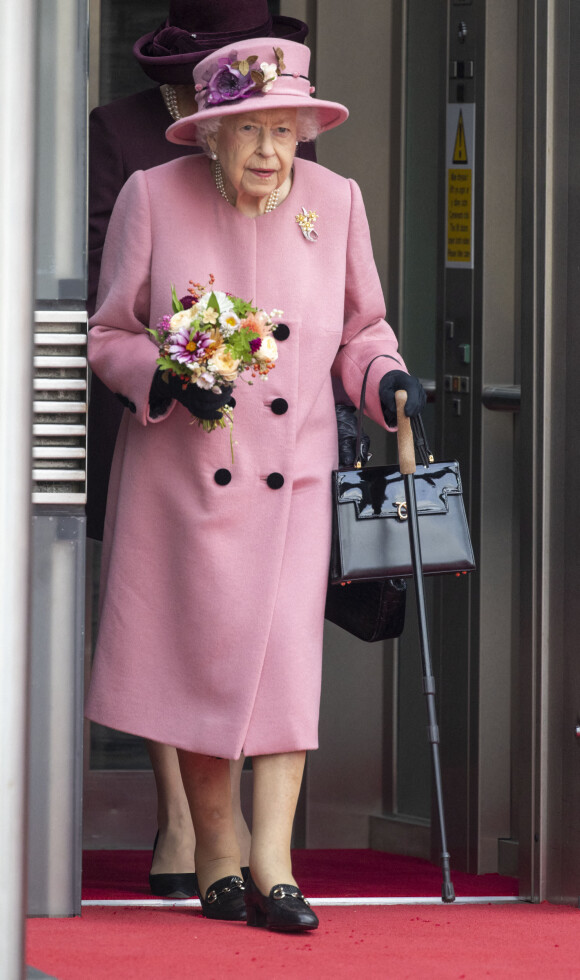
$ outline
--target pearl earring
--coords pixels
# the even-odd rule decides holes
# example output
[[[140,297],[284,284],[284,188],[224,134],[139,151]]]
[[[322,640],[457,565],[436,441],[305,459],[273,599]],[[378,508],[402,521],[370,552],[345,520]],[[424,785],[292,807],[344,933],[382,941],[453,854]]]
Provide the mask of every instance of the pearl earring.
[[[215,151],[212,151],[211,154],[211,159],[215,161],[216,159],[217,161],[217,155]]]

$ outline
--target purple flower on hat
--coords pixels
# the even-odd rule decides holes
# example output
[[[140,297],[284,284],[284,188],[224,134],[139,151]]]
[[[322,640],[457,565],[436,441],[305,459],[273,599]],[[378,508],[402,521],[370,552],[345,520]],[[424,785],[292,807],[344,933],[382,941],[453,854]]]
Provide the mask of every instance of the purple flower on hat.
[[[217,105],[247,97],[255,90],[255,84],[250,72],[245,75],[231,65],[227,58],[221,58],[218,63],[218,69],[209,79],[207,87],[208,93],[206,105]]]

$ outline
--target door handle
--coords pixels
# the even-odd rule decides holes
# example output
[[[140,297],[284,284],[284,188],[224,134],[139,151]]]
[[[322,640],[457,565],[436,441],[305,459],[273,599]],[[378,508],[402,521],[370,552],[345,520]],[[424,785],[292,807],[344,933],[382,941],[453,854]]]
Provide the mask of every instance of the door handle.
[[[491,411],[518,412],[520,408],[521,398],[521,385],[489,385],[483,387],[482,396],[482,404]]]
[[[515,412],[519,411],[521,400],[521,385],[488,385],[483,387],[482,396],[482,402],[485,407],[492,411]],[[421,383],[427,394],[427,403],[436,402],[437,392],[437,385],[434,379],[419,378]]]

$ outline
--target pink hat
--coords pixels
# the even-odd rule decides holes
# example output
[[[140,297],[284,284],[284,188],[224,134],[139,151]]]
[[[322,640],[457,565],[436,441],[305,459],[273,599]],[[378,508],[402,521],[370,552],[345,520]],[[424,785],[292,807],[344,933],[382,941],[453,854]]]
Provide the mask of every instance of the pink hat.
[[[305,45],[290,41],[277,41],[271,37],[240,41],[233,46],[223,47],[204,58],[193,70],[198,111],[173,123],[166,132],[167,139],[175,143],[196,145],[196,125],[200,121],[223,116],[248,112],[258,108],[315,108],[322,131],[336,127],[348,118],[348,110],[341,104],[312,98],[314,90],[308,78],[310,51]]]

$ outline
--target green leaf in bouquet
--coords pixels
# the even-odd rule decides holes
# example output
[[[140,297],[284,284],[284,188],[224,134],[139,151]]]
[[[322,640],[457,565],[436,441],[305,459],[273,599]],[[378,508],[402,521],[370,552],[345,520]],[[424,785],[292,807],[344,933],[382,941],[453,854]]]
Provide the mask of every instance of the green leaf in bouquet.
[[[220,311],[219,304],[214,292],[212,291],[207,304],[207,308],[214,309],[219,315]]]
[[[177,296],[176,290],[174,284],[171,285],[172,304],[173,312],[175,313],[183,311],[184,308],[183,305]]]
[[[253,357],[250,345],[250,341],[259,336],[256,332],[248,330],[241,330],[236,332],[227,340],[226,347],[231,351],[232,355],[235,359],[241,360],[245,363],[250,363]]]
[[[246,317],[249,313],[254,311],[254,309],[250,303],[238,297],[232,297],[233,308],[236,315],[242,319]]]
[[[181,376],[180,374],[179,365],[168,355],[163,355],[163,354],[158,357],[156,362],[158,366],[164,370],[176,375]],[[186,374],[185,368],[182,373]]]
[[[152,328],[145,328],[146,332],[150,334],[157,343],[160,344],[164,341],[160,334],[156,329]]]

